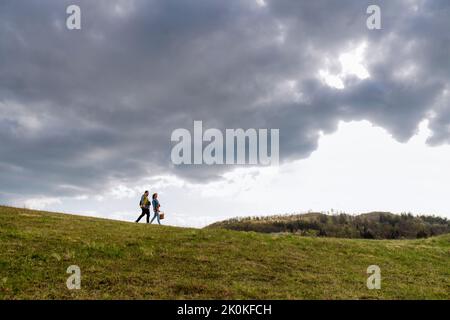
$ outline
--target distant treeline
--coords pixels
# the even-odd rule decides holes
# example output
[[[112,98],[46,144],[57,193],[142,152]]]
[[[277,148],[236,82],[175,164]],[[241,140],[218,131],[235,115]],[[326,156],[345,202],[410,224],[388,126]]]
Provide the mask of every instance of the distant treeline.
[[[330,215],[321,213],[311,213],[295,215],[283,215],[264,217],[256,217],[236,218],[212,224],[208,227],[215,228],[222,228],[240,231],[251,231],[265,233],[293,233],[305,236],[334,237],[341,238],[389,239],[407,239],[424,238],[441,234],[450,233],[450,228],[449,221],[445,218],[433,216],[415,216],[406,213],[399,215],[381,212],[375,212],[356,216],[347,214]]]

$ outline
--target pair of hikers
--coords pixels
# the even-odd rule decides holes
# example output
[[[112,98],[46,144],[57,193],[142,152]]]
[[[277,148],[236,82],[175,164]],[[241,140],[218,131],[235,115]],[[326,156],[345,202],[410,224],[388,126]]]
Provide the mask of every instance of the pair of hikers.
[[[142,213],[136,221],[137,224],[143,216],[144,217],[146,214],[146,222],[151,224],[154,220],[156,218],[158,223],[161,224],[160,219],[160,204],[158,199],[158,194],[156,193],[155,192],[152,196],[152,201],[150,202],[148,198],[149,194],[150,193],[146,190],[142,196],[141,195],[140,206],[142,210]],[[149,221],[150,219],[150,204],[153,208],[154,215],[151,221]]]

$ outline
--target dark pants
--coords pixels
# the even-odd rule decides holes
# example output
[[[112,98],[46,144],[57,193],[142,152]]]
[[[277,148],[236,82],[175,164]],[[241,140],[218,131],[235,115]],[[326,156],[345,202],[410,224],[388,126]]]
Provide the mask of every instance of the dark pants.
[[[145,215],[147,216],[146,219],[147,223],[149,223],[150,215],[150,213],[149,208],[142,208],[142,213],[139,217],[136,222],[139,222],[141,218]]]

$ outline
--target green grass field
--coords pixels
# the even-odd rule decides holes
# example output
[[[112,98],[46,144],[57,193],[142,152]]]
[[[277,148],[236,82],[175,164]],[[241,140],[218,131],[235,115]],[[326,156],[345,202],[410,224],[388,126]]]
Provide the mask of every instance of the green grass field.
[[[251,299],[450,299],[450,235],[420,240],[358,240],[325,238],[310,238],[293,235],[272,235],[213,229],[192,229],[140,224],[4,207],[0,207],[0,299]],[[381,268],[382,284],[381,290],[370,290],[366,288],[367,267],[374,264]],[[66,286],[67,268],[71,265],[79,265],[82,275],[81,290],[68,290]]]

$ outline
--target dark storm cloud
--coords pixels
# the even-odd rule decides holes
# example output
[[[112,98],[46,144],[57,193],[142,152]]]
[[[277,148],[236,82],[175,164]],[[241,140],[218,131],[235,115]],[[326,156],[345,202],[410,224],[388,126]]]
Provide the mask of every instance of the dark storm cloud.
[[[387,129],[400,141],[405,141],[415,133],[418,123],[428,117],[433,136],[429,141],[434,144],[448,142],[450,118],[448,104],[450,70],[449,1],[364,1],[358,0],[336,1],[266,1],[267,5],[262,8],[253,1],[170,0],[152,1],[55,1],[1,1],[0,7],[0,194],[26,192],[45,195],[86,193],[100,189],[109,181],[132,181],[137,178],[170,172],[199,180],[215,178],[224,168],[215,167],[173,168],[170,159],[170,133],[177,128],[191,128],[193,120],[204,120],[204,127],[229,128],[280,128],[281,161],[307,157],[315,149],[320,132],[333,132],[340,120],[368,120]],[[363,80],[350,76],[344,79],[346,89],[338,90],[325,85],[318,77],[319,71],[327,67],[338,74],[341,66],[336,60],[340,53],[353,49],[363,42],[368,44],[364,63],[372,77]],[[68,31],[65,27],[65,7],[75,3],[82,8],[82,31]],[[378,4],[382,7],[383,30],[371,31],[366,28],[366,9],[369,4]],[[285,90],[288,82],[300,95],[299,100]]]

